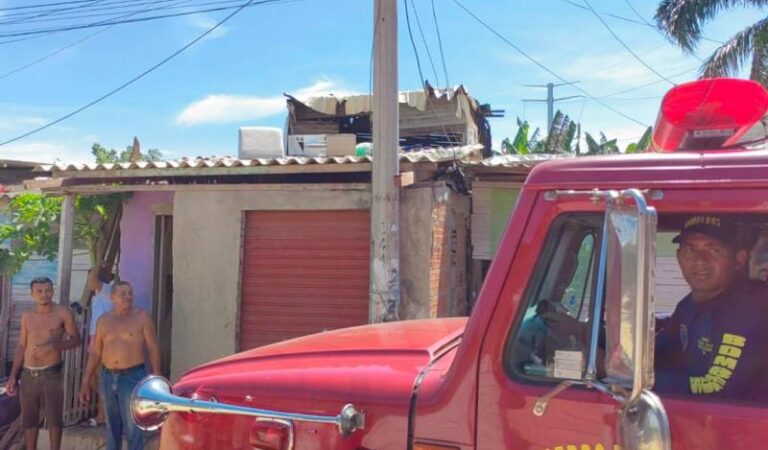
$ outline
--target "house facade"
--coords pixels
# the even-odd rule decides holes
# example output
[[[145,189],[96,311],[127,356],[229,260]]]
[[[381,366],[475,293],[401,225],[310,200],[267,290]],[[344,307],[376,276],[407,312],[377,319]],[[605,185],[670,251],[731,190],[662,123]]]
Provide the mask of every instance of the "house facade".
[[[371,156],[330,158],[282,158],[247,160],[231,158],[201,158],[166,162],[101,165],[61,165],[44,168],[51,171],[51,177],[30,183],[52,195],[98,195],[124,191],[126,195],[121,222],[120,278],[133,283],[137,305],[147,310],[156,321],[164,362],[164,371],[173,379],[195,365],[247,349],[311,333],[368,323],[370,269],[370,186]],[[464,315],[468,310],[468,281],[470,201],[466,193],[457,189],[454,176],[445,176],[458,160],[480,159],[481,145],[445,149],[437,148],[401,155],[401,289],[400,318],[407,319]]]

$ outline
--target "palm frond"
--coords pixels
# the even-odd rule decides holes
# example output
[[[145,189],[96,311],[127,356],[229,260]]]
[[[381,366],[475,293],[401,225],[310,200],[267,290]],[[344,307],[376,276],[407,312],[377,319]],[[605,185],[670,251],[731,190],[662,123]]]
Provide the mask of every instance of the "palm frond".
[[[756,41],[753,50],[752,61],[750,75],[751,79],[760,83],[764,86],[768,88],[768,33],[763,33]]]
[[[702,26],[722,11],[733,7],[756,6],[768,6],[768,0],[661,0],[654,17],[657,24],[670,40],[680,45],[683,50],[690,53],[694,50],[702,36]]]
[[[714,51],[703,63],[700,71],[701,77],[707,77],[730,76],[737,74],[739,70],[755,51],[764,50],[768,35],[768,17],[752,25],[737,33],[725,43]]]

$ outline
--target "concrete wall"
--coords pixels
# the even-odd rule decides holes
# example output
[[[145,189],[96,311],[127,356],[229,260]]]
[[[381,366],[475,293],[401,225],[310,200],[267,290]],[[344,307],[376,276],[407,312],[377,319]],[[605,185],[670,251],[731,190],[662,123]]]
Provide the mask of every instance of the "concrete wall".
[[[318,190],[314,188],[303,191],[248,190],[196,191],[179,191],[174,196],[174,238],[173,247],[174,269],[174,286],[171,377],[175,380],[185,371],[204,362],[234,353],[237,349],[237,339],[240,274],[241,238],[243,211],[254,210],[271,210],[366,209],[370,208],[370,192],[362,190]]]
[[[431,317],[429,305],[430,289],[429,283],[430,271],[430,257],[432,246],[432,225],[433,191],[431,184],[409,187],[401,191],[400,226],[400,254],[401,294],[400,319],[426,318]]]
[[[154,251],[154,211],[159,205],[170,204],[173,200],[173,194],[169,192],[136,192],[125,202],[121,224],[121,253],[119,269],[120,278],[131,283],[134,291],[134,304],[150,312],[152,303],[152,275]]]

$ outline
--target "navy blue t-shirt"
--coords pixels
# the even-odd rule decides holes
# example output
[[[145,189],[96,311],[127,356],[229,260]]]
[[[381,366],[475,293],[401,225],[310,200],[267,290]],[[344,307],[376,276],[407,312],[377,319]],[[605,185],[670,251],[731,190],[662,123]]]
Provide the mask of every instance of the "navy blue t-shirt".
[[[715,298],[705,302],[696,303],[690,294],[679,303],[669,321],[656,337],[656,377],[655,390],[664,393],[678,393],[707,397],[762,401],[768,399],[768,288],[765,284],[752,282],[739,282]]]

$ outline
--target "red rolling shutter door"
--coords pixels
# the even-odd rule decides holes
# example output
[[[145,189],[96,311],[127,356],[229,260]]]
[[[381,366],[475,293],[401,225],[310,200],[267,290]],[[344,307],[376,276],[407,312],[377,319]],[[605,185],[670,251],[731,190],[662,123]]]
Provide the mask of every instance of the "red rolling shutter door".
[[[370,248],[370,215],[368,210],[315,210],[309,211],[251,211],[246,213],[242,275],[239,341],[241,351],[308,334],[368,323]]]

